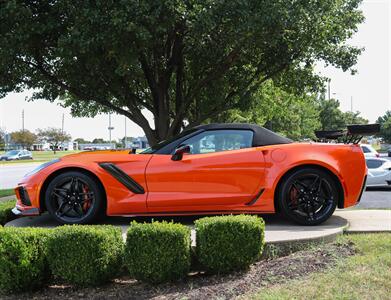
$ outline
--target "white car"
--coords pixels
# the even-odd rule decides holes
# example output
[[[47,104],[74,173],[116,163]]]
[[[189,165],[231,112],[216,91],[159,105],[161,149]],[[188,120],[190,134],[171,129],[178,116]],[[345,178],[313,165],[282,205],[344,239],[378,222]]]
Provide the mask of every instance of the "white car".
[[[362,150],[364,154],[365,158],[374,157],[380,157],[379,153],[370,145],[368,144],[360,144]]]
[[[391,186],[391,161],[386,159],[378,158],[368,158],[367,157],[366,162],[368,169],[367,182],[366,186],[368,187],[375,186]]]

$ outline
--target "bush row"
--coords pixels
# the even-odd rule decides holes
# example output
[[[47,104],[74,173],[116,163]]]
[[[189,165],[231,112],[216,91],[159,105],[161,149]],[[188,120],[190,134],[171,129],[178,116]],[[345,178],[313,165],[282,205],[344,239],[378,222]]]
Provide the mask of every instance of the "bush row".
[[[185,277],[191,268],[191,248],[190,229],[184,225],[165,222],[139,223],[133,222],[128,230],[126,244],[123,243],[120,228],[107,225],[99,226],[81,225],[64,226],[53,229],[21,228],[0,228],[0,289],[4,292],[15,292],[38,288],[52,279],[65,283],[81,286],[99,285],[114,278],[122,271],[124,266],[133,278],[153,283],[158,283],[175,280]],[[195,225],[197,242],[196,251],[196,258],[206,271],[213,273],[224,273],[247,268],[260,257],[264,243],[264,221],[256,216],[242,216],[209,217],[198,220]]]

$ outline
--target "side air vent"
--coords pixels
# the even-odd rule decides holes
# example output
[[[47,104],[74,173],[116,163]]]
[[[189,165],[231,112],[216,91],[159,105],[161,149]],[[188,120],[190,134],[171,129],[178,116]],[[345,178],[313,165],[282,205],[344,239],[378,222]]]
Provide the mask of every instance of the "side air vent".
[[[20,199],[23,205],[27,206],[31,206],[31,202],[27,192],[26,191],[23,187],[18,187],[18,191],[19,193]]]
[[[109,173],[126,187],[131,191],[136,194],[144,194],[145,192],[144,188],[117,166],[115,164],[111,163],[100,163],[99,165],[105,170]]]

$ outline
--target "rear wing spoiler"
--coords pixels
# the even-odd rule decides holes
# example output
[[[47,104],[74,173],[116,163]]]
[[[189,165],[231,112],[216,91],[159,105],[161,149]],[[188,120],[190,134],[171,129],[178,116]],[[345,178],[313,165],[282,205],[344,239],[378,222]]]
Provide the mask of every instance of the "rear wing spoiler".
[[[368,136],[376,134],[380,131],[380,124],[368,124],[364,125],[348,125],[346,130],[329,130],[315,131],[315,134],[318,140],[322,142],[327,142],[331,140],[342,142],[346,144],[352,143],[354,144],[358,144],[364,136]]]

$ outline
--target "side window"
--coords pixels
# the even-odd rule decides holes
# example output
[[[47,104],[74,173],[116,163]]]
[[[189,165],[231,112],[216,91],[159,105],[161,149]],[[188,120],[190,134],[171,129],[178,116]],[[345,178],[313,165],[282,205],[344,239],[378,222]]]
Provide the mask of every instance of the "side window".
[[[364,153],[370,153],[370,151],[366,146],[362,146],[362,149]]]
[[[245,148],[249,148],[252,146],[253,134],[252,130],[209,130],[201,133],[186,140],[182,143],[190,146],[190,154],[198,154],[218,152],[222,151],[235,150]]]
[[[379,168],[383,163],[383,161],[375,160],[366,160],[367,167],[370,169]]]

